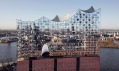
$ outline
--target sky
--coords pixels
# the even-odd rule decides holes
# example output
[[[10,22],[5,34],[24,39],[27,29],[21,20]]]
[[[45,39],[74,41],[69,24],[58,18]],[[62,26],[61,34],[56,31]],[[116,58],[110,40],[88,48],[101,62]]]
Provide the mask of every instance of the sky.
[[[38,19],[43,16],[48,17],[46,18],[52,19],[57,15],[62,16],[68,13],[73,13],[77,11],[79,9],[85,10],[91,7],[92,5],[96,10],[100,8],[101,8],[101,19],[100,28],[103,29],[119,29],[119,0],[0,0],[0,29],[16,29],[17,23],[16,24],[16,19],[20,19],[26,21],[33,21]]]

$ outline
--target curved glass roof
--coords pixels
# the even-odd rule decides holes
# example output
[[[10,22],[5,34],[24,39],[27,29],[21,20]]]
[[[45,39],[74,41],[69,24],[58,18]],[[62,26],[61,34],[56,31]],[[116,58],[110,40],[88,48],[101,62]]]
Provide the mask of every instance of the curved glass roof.
[[[67,19],[62,21],[62,19],[61,21],[58,15],[56,15],[54,19],[51,20],[45,17],[44,16],[39,19],[40,20],[44,21],[42,20],[44,19],[48,21],[57,22],[63,22],[73,19],[77,16],[77,18],[80,17],[80,14],[84,14],[83,13],[87,15],[96,13],[98,15],[100,11],[100,9],[96,10],[91,6],[89,9],[85,10],[78,9],[78,11],[72,15],[72,16]]]

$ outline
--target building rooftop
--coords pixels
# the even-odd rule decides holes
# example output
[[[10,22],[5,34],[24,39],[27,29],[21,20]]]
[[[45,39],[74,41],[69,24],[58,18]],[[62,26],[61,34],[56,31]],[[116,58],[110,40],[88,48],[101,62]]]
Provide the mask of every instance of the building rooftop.
[[[60,22],[60,19],[58,15],[55,15],[57,16],[53,19],[52,20],[52,21],[59,22]]]
[[[82,10],[82,11],[87,13],[91,13],[95,12],[95,10],[92,5],[88,10]]]

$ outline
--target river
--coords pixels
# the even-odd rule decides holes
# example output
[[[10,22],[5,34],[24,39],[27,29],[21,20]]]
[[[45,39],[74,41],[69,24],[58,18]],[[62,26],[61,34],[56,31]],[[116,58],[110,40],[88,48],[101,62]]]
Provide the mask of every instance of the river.
[[[114,49],[110,48],[102,48],[100,49],[100,53],[101,67],[101,71],[119,71],[119,49],[116,49],[112,48]],[[17,42],[12,42],[14,43],[8,43],[10,44],[4,43],[5,44],[0,44],[0,64],[1,62],[12,61],[16,61],[17,57],[16,58],[17,54],[17,47],[16,49],[17,45]]]
[[[18,58],[16,58],[17,50],[17,42],[14,42],[10,43],[0,43],[0,63],[3,62],[10,61],[14,61]]]

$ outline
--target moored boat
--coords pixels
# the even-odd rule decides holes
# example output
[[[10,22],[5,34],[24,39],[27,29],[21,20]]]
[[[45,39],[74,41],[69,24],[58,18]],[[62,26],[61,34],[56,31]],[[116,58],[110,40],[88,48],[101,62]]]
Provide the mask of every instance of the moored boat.
[[[17,41],[17,38],[16,37],[12,38],[14,37],[4,37],[0,38],[0,43],[8,43],[12,42]]]

